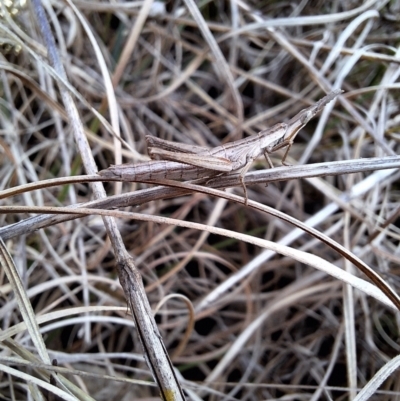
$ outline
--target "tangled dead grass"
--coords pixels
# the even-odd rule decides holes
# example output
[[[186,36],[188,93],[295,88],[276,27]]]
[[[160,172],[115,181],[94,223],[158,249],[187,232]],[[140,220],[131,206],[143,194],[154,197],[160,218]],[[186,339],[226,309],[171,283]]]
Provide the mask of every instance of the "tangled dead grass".
[[[138,163],[148,159],[144,138],[148,134],[181,143],[212,147],[250,135],[294,116],[333,87],[345,89],[344,97],[301,131],[289,154],[291,164],[323,163],[334,168],[334,161],[394,156],[398,153],[399,127],[398,78],[399,66],[396,4],[382,1],[284,2],[157,2],[148,1],[127,3],[74,1],[75,10],[69,2],[54,1],[46,9],[69,82],[61,82],[73,98],[86,132],[92,154],[99,169],[123,162]],[[201,193],[171,198],[142,190],[150,185],[134,183],[104,184],[111,197],[103,205],[151,216],[146,222],[125,218],[117,221],[127,251],[135,257],[163,340],[190,399],[219,400],[352,400],[361,388],[360,399],[393,400],[400,398],[400,381],[391,373],[378,390],[371,380],[383,366],[397,369],[399,350],[399,313],[370,296],[308,265],[314,255],[337,267],[364,279],[346,259],[315,239],[276,217]],[[98,214],[77,218],[39,213],[34,207],[56,207],[83,204],[93,199],[93,187],[83,183],[52,187],[4,198],[1,205],[17,208],[1,214],[0,234],[11,254],[27,295],[21,302],[31,303],[39,329],[36,341],[21,323],[24,312],[15,294],[19,291],[3,265],[0,271],[0,337],[0,399],[40,399],[39,389],[49,378],[49,370],[37,356],[44,352],[59,365],[53,368],[81,389],[68,399],[152,399],[160,393],[154,385],[115,270],[115,258],[102,221]],[[28,183],[84,173],[86,158],[73,138],[75,127],[56,84],[62,79],[50,68],[33,3],[10,15],[4,8],[0,22],[1,56],[0,159],[1,191]],[[393,162],[393,169],[248,186],[249,197],[312,226],[344,246],[380,274],[395,291],[399,291],[398,165]],[[289,258],[257,245],[211,232],[160,223],[156,215],[224,229],[288,247]],[[121,146],[102,116],[125,141]],[[254,165],[259,171],[268,167],[262,159]],[[304,251],[305,261],[295,255],[295,251]],[[40,338],[44,339],[45,349],[40,352]],[[277,166],[282,155],[273,154]],[[242,195],[240,186],[232,192]]]

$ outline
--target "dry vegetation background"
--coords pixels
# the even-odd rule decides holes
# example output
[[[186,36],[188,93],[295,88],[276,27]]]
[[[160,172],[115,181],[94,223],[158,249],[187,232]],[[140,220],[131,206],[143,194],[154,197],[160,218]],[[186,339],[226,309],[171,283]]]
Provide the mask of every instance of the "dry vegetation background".
[[[197,1],[136,2],[90,1],[59,1],[44,4],[72,94],[99,170],[120,162],[141,162],[148,159],[144,135],[149,134],[173,141],[211,147],[247,136],[290,118],[334,88],[343,88],[345,94],[302,130],[290,152],[289,164],[307,164],[396,155],[399,145],[399,1]],[[189,399],[220,400],[351,400],[388,361],[395,370],[399,363],[399,312],[294,257],[283,256],[243,241],[194,229],[128,219],[117,219],[123,241],[142,274],[148,299],[153,310],[163,301],[156,315],[159,330]],[[83,391],[64,399],[124,400],[158,400],[158,389],[154,386],[117,276],[114,254],[100,216],[91,215],[73,219],[40,213],[32,207],[57,207],[81,204],[94,199],[91,183],[52,187],[4,198],[1,205],[15,208],[1,213],[0,233],[10,253],[34,311],[50,360],[56,359],[63,375]],[[0,190],[32,182],[86,173],[74,137],[75,126],[68,119],[56,76],[51,69],[37,16],[30,2],[22,8],[17,0],[1,10],[0,35],[2,46],[0,65]],[[399,293],[399,171],[395,169],[248,186],[249,198],[309,224],[355,253]],[[152,185],[133,183],[105,183],[108,194],[116,196],[104,208],[118,205],[122,210],[206,224],[282,244],[315,256],[365,279],[351,264],[328,246],[279,219],[240,204],[199,193],[152,200],[143,189]],[[0,400],[53,399],[33,379],[48,381],[50,371],[39,362],[36,342],[22,324],[21,303],[17,302],[15,283],[0,269]],[[400,381],[396,370],[378,387],[359,399],[400,400]],[[114,138],[93,109],[113,124],[129,147]],[[115,99],[105,77],[103,67],[112,75]],[[262,171],[268,167],[262,158],[253,167]],[[282,153],[273,154],[274,165],[279,166]],[[239,185],[231,192],[243,195]]]

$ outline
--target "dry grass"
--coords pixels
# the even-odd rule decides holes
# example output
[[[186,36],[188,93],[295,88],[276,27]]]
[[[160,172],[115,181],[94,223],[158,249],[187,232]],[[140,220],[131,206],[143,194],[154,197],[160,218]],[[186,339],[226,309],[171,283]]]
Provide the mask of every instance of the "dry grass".
[[[4,251],[0,273],[0,400],[42,399],[43,383],[49,381],[49,361],[57,359],[55,386],[74,392],[67,399],[124,400],[150,400],[158,397],[118,280],[113,250],[100,215],[75,216],[43,214],[44,208],[78,205],[108,209],[117,206],[135,214],[118,215],[118,227],[126,247],[140,269],[162,338],[190,399],[217,400],[353,400],[360,388],[359,400],[400,400],[400,381],[395,370],[399,364],[399,313],[375,298],[384,299],[346,259],[325,244],[271,214],[199,192],[186,196],[172,196],[141,183],[104,184],[112,199],[85,204],[94,199],[92,186],[84,182],[20,193],[2,200],[2,205],[20,208],[2,211],[0,233],[13,259],[14,267]],[[362,1],[262,2],[220,1],[148,2],[117,3],[106,1],[73,1],[83,21],[67,2],[55,1],[47,11],[68,78],[67,87],[79,112],[98,169],[123,162],[141,162],[147,159],[144,135],[149,134],[177,142],[211,147],[247,136],[288,119],[335,87],[347,92],[301,131],[289,154],[291,164],[324,163],[334,169],[336,161],[397,155],[399,144],[399,65],[396,2]],[[3,9],[0,15],[1,58],[0,63],[0,190],[53,178],[89,173],[86,157],[74,141],[76,125],[71,121],[56,83],[61,81],[50,67],[32,4],[10,15]],[[308,224],[347,248],[383,277],[394,290],[399,292],[399,173],[395,157],[391,169],[249,186],[249,198]],[[383,385],[368,392],[367,384],[386,363],[387,375]],[[268,168],[262,159],[254,165],[259,170]],[[226,193],[243,195],[239,185]],[[274,154],[273,162],[278,166],[281,155]],[[19,289],[17,271],[23,285]]]

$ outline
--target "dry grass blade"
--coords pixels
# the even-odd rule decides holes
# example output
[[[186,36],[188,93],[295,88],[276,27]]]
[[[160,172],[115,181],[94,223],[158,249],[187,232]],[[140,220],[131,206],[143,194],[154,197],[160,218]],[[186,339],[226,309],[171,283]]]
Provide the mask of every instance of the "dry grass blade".
[[[354,399],[353,401],[365,401],[371,398],[376,392],[380,385],[397,370],[400,366],[400,355],[391,360],[381,368],[364,388],[359,393]]]
[[[286,181],[301,178],[324,177],[345,174],[350,174],[380,170],[393,169],[393,172],[400,167],[400,156],[391,156],[391,157],[338,161],[323,163],[318,163],[310,165],[284,166],[277,168],[262,170],[256,172],[246,173],[245,180],[246,185],[259,184],[267,184],[273,182]],[[101,176],[97,175],[87,175],[55,178],[38,182],[34,182],[15,187],[13,187],[0,191],[0,199],[5,199],[20,194],[40,189],[63,185],[98,181],[109,182],[120,181],[121,177],[107,177]],[[230,175],[222,177],[211,178],[207,182],[207,186],[219,188],[238,186],[240,185],[240,179],[239,175]],[[137,182],[156,183],[160,181],[147,178]],[[157,198],[157,195],[153,193],[151,199]],[[118,202],[114,205],[119,208]],[[164,193],[161,197],[165,197]]]
[[[47,389],[72,394],[75,399],[126,400],[162,398],[204,400],[347,400],[357,397],[392,401],[400,396],[400,386],[396,377],[399,352],[400,232],[398,183],[400,178],[398,4],[378,0],[325,2],[322,9],[316,2],[202,1],[163,2],[150,0],[139,2],[34,0],[21,7],[23,0],[0,2],[0,235],[20,276],[0,267],[0,369],[1,397],[9,399],[48,398]],[[225,174],[168,182],[163,170],[157,180],[148,175],[132,182],[97,175],[112,164],[148,162],[150,157],[175,157],[181,151],[180,160],[202,168],[212,167]],[[255,135],[270,129],[278,135],[269,144],[271,169],[263,156],[241,165],[252,170],[233,173],[233,154],[214,156],[204,149],[228,149],[233,140],[244,140],[247,156],[263,155],[249,149]],[[306,111],[333,89],[340,87],[345,91],[303,127],[310,115]],[[180,381],[184,388],[171,395],[168,386]],[[243,181],[248,192],[249,207],[243,206]],[[50,26],[39,11],[43,4]],[[147,366],[142,343],[151,362]],[[285,158],[293,166],[280,166]]]
[[[2,364],[0,364],[0,371],[1,371],[15,377],[36,385],[41,387],[54,394],[60,397],[64,400],[73,401],[77,401],[77,398],[64,391],[61,390],[55,386],[52,385],[25,373],[21,372],[18,370]]]
[[[227,83],[230,90],[230,97],[232,97],[236,107],[236,114],[240,125],[243,120],[243,106],[242,101],[234,82],[234,78],[223,54],[212,33],[202,15],[195,1],[193,0],[184,0],[187,6],[194,18],[197,24],[199,29],[202,33],[215,58],[215,64],[219,78]]]
[[[11,256],[8,251],[6,246],[0,236],[0,265],[3,271],[7,276],[17,300],[18,306],[24,321],[25,327],[28,331],[38,353],[42,361],[50,366],[51,363],[46,347],[39,329],[39,326],[35,314],[30,302],[29,298],[26,293],[22,282],[16,267]],[[45,388],[53,393],[66,396],[66,399],[77,400],[72,395],[40,380],[34,381],[33,382]],[[8,367],[1,365],[0,369],[2,371],[18,377],[28,378],[29,376]],[[63,380],[55,376],[55,383],[67,387],[71,387],[67,380]],[[18,350],[17,353],[22,353],[24,350]]]
[[[323,271],[363,291],[379,300],[394,309],[400,310],[400,299],[396,293],[374,272],[354,255],[349,252],[341,246],[315,230],[307,227],[298,222],[294,219],[275,211],[269,213],[278,215],[307,231],[329,245],[350,260],[366,274],[377,286],[382,291],[378,291],[373,285],[350,274],[343,270],[325,262],[322,258],[274,243],[270,241],[262,240],[244,234],[232,232],[214,227],[160,217],[124,212],[95,210],[97,209],[78,208],[75,212],[80,215],[87,215],[91,214],[96,215],[129,218],[134,218],[138,220],[150,221],[162,224],[172,224],[183,227],[201,229],[213,233],[223,235],[263,247],[286,256],[293,258],[301,262]],[[23,207],[0,207],[0,212],[7,213],[23,212],[27,211],[39,213],[70,214],[69,208]],[[253,201],[248,205],[263,210],[262,205],[255,205]],[[236,199],[223,192],[219,194],[222,197]],[[128,273],[126,273],[126,280],[131,280]],[[122,266],[121,269],[127,270],[130,268]],[[221,191],[213,190],[214,195]],[[133,284],[128,288],[136,288]],[[207,190],[197,189],[207,192]],[[181,184],[187,186],[190,184]]]
[[[47,352],[45,344],[41,335],[40,334],[34,311],[28,298],[16,267],[11,256],[8,251],[6,245],[0,237],[0,263],[3,271],[6,275],[13,289],[18,302],[18,306],[33,342],[40,357],[43,362],[50,364],[50,359]]]

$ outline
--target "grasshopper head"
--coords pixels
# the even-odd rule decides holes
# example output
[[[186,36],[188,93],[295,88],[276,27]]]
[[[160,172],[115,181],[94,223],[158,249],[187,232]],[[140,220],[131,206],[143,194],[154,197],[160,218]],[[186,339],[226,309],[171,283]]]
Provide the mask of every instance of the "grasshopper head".
[[[294,117],[288,122],[287,126],[287,130],[285,134],[285,140],[292,140],[303,127],[314,117],[332,100],[341,93],[343,92],[340,88],[327,95],[321,99],[314,105],[302,110]]]

